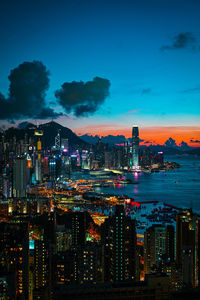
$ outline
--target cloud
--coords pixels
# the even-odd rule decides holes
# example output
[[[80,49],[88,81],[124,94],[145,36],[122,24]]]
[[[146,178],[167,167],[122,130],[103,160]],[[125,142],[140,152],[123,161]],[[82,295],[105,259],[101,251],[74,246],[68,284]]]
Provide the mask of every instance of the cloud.
[[[172,138],[171,137],[163,144],[166,145],[168,147],[176,147],[177,145],[176,146],[176,141]]]
[[[199,45],[198,47],[197,41],[193,34],[190,32],[187,32],[183,33],[179,33],[178,35],[174,36],[172,40],[170,45],[165,45],[160,48],[162,50],[160,51],[171,50],[177,50],[189,48],[193,50],[199,50]]]
[[[191,139],[190,142],[193,143],[200,143],[200,140],[195,140]]]
[[[140,112],[140,109],[134,109],[127,112],[129,114],[135,114]]]
[[[97,111],[100,106],[104,101],[109,94],[110,81],[106,79],[98,77],[95,77],[92,81],[85,82],[81,81],[79,82],[74,81],[72,82],[66,82],[62,84],[61,89],[55,91],[55,95],[60,105],[64,108],[66,112],[73,112],[77,116],[85,116],[90,115]]]
[[[197,88],[192,88],[184,90],[183,93],[187,93],[200,92],[200,88],[196,87]]]
[[[142,89],[142,92],[141,92],[143,95],[151,93],[151,88],[146,88]]]
[[[46,68],[41,62],[37,61],[31,62],[25,62],[21,64],[10,72],[9,79],[10,83],[9,88],[9,94],[7,99],[0,93],[0,119],[9,120],[13,120],[29,118],[38,118],[45,119],[50,117],[54,118],[59,116],[60,114],[54,112],[54,110],[46,106],[45,99],[46,92],[49,86],[49,72]]]

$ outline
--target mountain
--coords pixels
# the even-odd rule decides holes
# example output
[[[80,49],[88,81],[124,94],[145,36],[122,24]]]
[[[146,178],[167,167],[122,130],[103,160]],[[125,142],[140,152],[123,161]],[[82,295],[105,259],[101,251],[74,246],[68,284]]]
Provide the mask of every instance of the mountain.
[[[63,138],[68,139],[69,145],[72,149],[74,149],[78,147],[84,148],[88,148],[89,144],[84,141],[77,136],[72,130],[57,123],[53,121],[47,123],[39,125],[38,128],[36,125],[29,123],[26,124],[23,122],[22,126],[19,126],[23,128],[16,128],[12,127],[4,131],[5,141],[12,140],[15,136],[17,141],[25,138],[25,136],[28,138],[32,137],[33,139],[35,130],[38,129],[43,131],[43,135],[41,138],[44,148],[51,148],[55,143],[55,137],[59,131],[61,139]]]
[[[54,145],[55,141],[55,137],[59,131],[62,140],[62,138],[67,138],[69,142],[69,145],[74,148],[79,147],[87,147],[89,146],[87,142],[84,141],[75,134],[72,130],[57,123],[53,121],[47,123],[39,125],[39,129],[43,131],[43,139],[44,147],[48,147]]]
[[[28,128],[35,127],[35,125],[29,122],[25,121],[20,123],[19,122],[18,128],[20,129],[24,129]]]
[[[127,140],[124,135],[116,135],[118,136],[112,135],[108,135],[106,136],[102,136],[101,139],[102,143],[105,143],[110,145],[111,146],[116,145],[120,145],[124,143]],[[93,136],[91,135],[85,134],[81,136],[80,137],[80,138],[87,142],[91,144],[96,144],[99,140],[99,136],[97,135]],[[128,138],[128,139],[130,143],[132,139],[130,138]]]

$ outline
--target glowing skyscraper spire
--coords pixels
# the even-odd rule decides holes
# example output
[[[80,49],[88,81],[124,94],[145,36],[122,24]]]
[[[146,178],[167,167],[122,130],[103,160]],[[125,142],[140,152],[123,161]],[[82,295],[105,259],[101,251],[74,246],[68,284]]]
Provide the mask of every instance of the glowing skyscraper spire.
[[[133,125],[132,130],[132,169],[138,169],[139,167],[139,130],[137,125]]]

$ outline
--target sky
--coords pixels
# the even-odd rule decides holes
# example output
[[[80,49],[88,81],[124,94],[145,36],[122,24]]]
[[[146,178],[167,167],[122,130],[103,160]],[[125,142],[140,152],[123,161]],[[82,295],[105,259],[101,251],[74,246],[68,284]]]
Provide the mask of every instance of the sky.
[[[2,126],[27,120],[40,123],[53,119],[61,124],[70,128],[78,134],[123,134],[127,137],[131,135],[131,126],[136,123],[140,129],[140,137],[145,140],[150,140],[154,143],[164,143],[168,137],[173,137],[179,143],[183,140],[192,146],[200,146],[200,107],[200,0],[114,0],[90,0],[75,0],[71,1],[65,0],[6,1],[2,0],[0,4],[0,35],[1,39],[0,52],[0,105],[4,107],[0,117],[0,122]],[[18,87],[28,79],[27,74],[33,74],[33,66],[36,72],[43,72],[43,77],[38,77],[44,84],[34,86],[33,90],[41,89],[35,95],[16,92],[16,81]],[[23,63],[37,61],[43,63],[35,65]],[[11,70],[15,70],[9,78]],[[25,96],[31,100],[23,100]],[[75,81],[75,85],[70,84]]]

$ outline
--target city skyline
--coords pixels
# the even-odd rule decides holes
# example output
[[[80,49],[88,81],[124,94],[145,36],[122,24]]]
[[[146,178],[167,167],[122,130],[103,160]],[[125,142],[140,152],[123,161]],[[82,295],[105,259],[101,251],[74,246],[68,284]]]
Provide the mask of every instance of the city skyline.
[[[2,0],[0,4],[1,35],[0,76],[0,299],[10,300],[115,299],[161,300],[200,299],[200,87],[199,75],[200,65],[200,0],[84,0],[28,0]]]
[[[200,126],[199,87],[199,68],[200,42],[198,28],[200,24],[198,13],[200,6],[199,1],[154,1],[150,3],[144,0],[139,3],[127,0],[107,3],[98,1],[92,2],[88,1],[62,2],[55,3],[51,1],[39,3],[31,2],[27,5],[24,0],[19,3],[12,1],[1,3],[2,37],[2,44],[0,94],[9,102],[8,88],[10,83],[7,79],[11,70],[16,69],[25,62],[41,61],[50,73],[48,82],[49,88],[44,90],[46,94],[44,101],[45,107],[65,115],[53,119],[59,123],[70,128],[78,134],[97,134],[102,135],[115,134],[123,134],[127,137],[131,136],[130,127],[135,122],[140,128],[141,138],[152,143],[163,144],[170,136],[180,144],[182,140],[192,146],[199,146]],[[96,77],[107,80],[107,89],[95,107],[90,107],[86,113],[78,116],[72,106],[61,105],[60,94],[55,95],[56,90],[61,92],[61,87],[64,83],[83,82],[86,86],[88,82],[93,82]],[[0,121],[1,127],[13,121],[17,123],[25,120],[41,123],[47,121],[35,116],[26,116],[24,110],[16,119],[0,115]],[[46,115],[47,120],[51,118]]]

